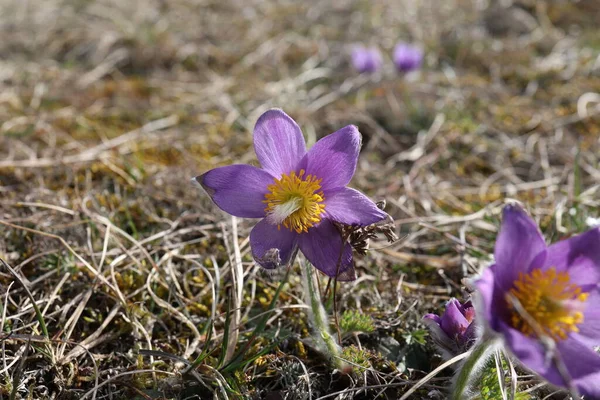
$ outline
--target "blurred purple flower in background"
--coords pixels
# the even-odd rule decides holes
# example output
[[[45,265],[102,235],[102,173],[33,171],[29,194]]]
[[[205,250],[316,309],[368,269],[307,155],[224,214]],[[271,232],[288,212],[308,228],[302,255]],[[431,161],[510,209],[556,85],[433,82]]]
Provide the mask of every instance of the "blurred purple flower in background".
[[[433,314],[428,314],[423,317],[423,321],[429,329],[431,337],[442,352],[445,358],[451,358],[467,350],[476,338],[476,334],[474,321],[475,315],[475,310],[470,300],[462,304],[457,299],[453,298],[447,302],[445,312],[440,316]]]
[[[393,60],[399,72],[407,73],[420,68],[423,61],[423,51],[418,47],[404,42],[400,42],[395,46],[393,54]]]
[[[504,339],[509,350],[526,366],[553,384],[565,387],[573,387],[591,398],[600,398],[600,356],[594,349],[600,342],[600,239],[600,228],[595,228],[581,234],[548,246],[534,221],[519,206],[509,205],[504,208],[502,226],[495,245],[495,264],[486,269],[476,285],[480,293],[481,305],[480,314],[485,320],[491,333]]]
[[[353,49],[351,54],[352,64],[357,71],[361,73],[372,73],[376,72],[381,69],[383,62],[381,54],[377,48],[373,47],[365,47],[360,45],[356,45]]]
[[[254,129],[254,148],[262,168],[246,165],[232,165],[213,169],[196,178],[219,208],[235,216],[249,218],[262,218],[250,233],[250,242],[254,259],[264,268],[272,269],[290,262],[297,249],[301,250],[310,263],[328,276],[333,277],[339,272],[338,279],[354,279],[352,249],[349,243],[342,243],[342,236],[333,222],[355,226],[367,226],[387,218],[387,214],[379,209],[374,202],[358,191],[346,187],[355,173],[361,142],[361,136],[356,126],[349,125],[321,139],[308,151],[301,131],[296,122],[281,110],[272,108],[259,118]]]

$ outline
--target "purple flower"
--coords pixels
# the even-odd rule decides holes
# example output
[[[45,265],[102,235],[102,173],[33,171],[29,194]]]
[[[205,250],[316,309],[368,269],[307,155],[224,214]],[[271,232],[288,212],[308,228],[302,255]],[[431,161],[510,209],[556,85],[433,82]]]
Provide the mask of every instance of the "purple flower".
[[[457,299],[453,298],[447,302],[445,312],[440,316],[433,314],[428,314],[423,317],[423,321],[429,329],[431,336],[446,358],[450,358],[466,351],[471,345],[475,339],[476,335],[475,324],[473,323],[475,316],[475,310],[470,300],[462,304]]]
[[[410,44],[399,42],[395,47],[393,54],[393,59],[397,69],[401,72],[406,73],[417,69],[421,66],[423,59],[423,51],[418,47]]]
[[[381,69],[383,61],[380,53],[378,49],[374,47],[367,48],[363,46],[356,46],[353,50],[351,55],[353,67],[360,73],[372,73],[377,71]]]
[[[495,245],[495,264],[485,270],[481,278],[476,282],[482,304],[478,310],[486,321],[490,331],[501,336],[510,350],[523,364],[555,385],[567,386],[570,381],[581,393],[593,398],[600,398],[600,356],[592,347],[600,345],[600,292],[600,228],[595,228],[581,234],[548,246],[533,220],[519,206],[509,205],[504,209],[501,229]]]
[[[362,139],[356,126],[349,125],[321,139],[308,151],[301,131],[296,122],[281,110],[272,108],[259,118],[254,129],[254,148],[262,168],[246,165],[232,165],[213,169],[196,178],[219,208],[235,216],[250,218],[262,218],[250,233],[250,242],[254,259],[264,268],[271,269],[289,263],[298,248],[313,265],[332,278],[339,272],[338,279],[353,279],[354,275],[351,244],[342,242],[341,235],[334,223],[359,226],[369,225],[388,217],[374,203],[359,191],[346,187],[355,171]]]

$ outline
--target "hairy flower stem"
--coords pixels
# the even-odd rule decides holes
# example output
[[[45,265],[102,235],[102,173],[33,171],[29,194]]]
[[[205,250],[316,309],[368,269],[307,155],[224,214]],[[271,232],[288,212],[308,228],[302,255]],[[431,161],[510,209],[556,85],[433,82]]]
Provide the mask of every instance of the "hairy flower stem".
[[[469,384],[478,376],[490,355],[492,354],[496,347],[496,340],[492,338],[481,338],[472,348],[469,355],[462,365],[455,379],[450,400],[463,400],[468,398]]]
[[[343,369],[343,364],[339,356],[340,352],[340,348],[334,337],[330,333],[328,320],[326,312],[322,304],[320,293],[315,281],[314,267],[302,257],[300,261],[304,283],[310,309],[310,316],[312,324],[316,332],[316,336],[317,340],[328,354],[336,368]]]

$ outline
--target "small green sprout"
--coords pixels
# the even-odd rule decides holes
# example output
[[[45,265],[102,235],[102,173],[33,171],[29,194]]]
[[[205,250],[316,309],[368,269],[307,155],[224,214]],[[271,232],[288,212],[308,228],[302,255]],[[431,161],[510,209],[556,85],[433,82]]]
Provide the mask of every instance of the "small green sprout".
[[[342,315],[339,322],[341,331],[345,335],[350,333],[357,332],[369,333],[374,331],[375,329],[372,318],[369,316],[353,310],[346,310]]]

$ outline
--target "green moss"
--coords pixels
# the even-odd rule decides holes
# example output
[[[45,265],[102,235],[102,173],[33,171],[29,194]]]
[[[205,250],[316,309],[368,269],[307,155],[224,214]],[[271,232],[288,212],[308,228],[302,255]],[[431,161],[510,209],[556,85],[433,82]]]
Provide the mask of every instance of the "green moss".
[[[354,310],[346,310],[342,315],[339,321],[340,328],[343,334],[346,334],[354,332],[362,332],[366,333],[373,332],[375,328],[373,321],[371,317],[358,311]]]
[[[486,368],[482,375],[477,387],[474,391],[480,393],[473,399],[480,400],[493,400],[502,399],[502,389],[501,389],[495,362],[491,362]],[[535,399],[529,395],[529,394],[517,391],[515,398],[515,400],[524,400]],[[503,384],[504,390],[510,390],[510,382],[507,376],[507,378]],[[506,372],[507,366],[503,359],[502,363],[502,367]]]
[[[362,371],[359,369],[367,369],[371,367],[371,363],[370,361],[373,357],[373,353],[365,349],[360,349],[354,345],[350,345],[342,349],[342,357],[352,363],[354,367],[361,367],[355,372],[359,373]]]

